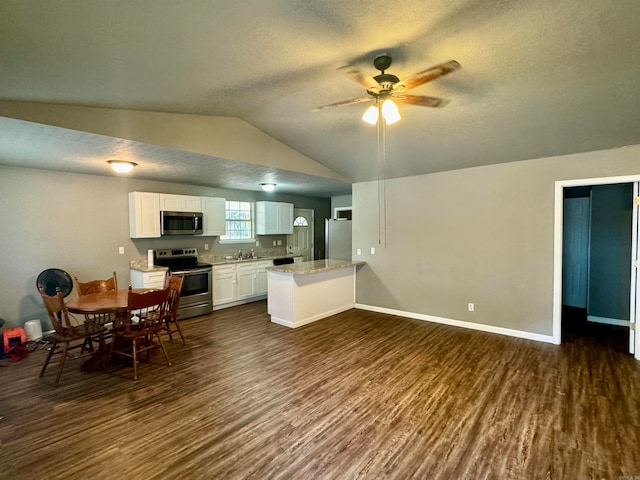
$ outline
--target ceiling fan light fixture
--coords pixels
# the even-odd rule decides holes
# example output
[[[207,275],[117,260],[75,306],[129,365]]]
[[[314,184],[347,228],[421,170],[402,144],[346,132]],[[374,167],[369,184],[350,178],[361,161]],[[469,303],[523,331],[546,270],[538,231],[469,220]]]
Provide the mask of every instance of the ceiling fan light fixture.
[[[138,164],[130,161],[114,160],[107,161],[113,170],[119,173],[127,173],[131,171]]]
[[[378,107],[374,105],[371,105],[365,112],[362,117],[363,120],[371,125],[376,125],[378,118],[379,114]]]
[[[263,191],[268,192],[270,192],[274,190],[276,186],[276,184],[272,183],[261,183],[260,185]]]
[[[386,99],[382,105],[382,115],[385,120],[387,125],[391,125],[397,122],[401,119],[398,109],[395,103],[391,99]]]

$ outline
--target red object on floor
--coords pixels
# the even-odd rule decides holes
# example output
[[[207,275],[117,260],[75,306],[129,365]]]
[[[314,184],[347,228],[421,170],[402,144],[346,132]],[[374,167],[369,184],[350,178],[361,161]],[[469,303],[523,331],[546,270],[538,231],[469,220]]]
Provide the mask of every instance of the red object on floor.
[[[20,345],[13,348],[7,355],[10,362],[16,362],[21,360],[27,357],[29,353],[29,351],[26,345]]]
[[[5,354],[10,352],[13,348],[17,347],[26,343],[26,336],[24,328],[20,327],[13,328],[4,330],[2,334],[3,338],[3,345]]]

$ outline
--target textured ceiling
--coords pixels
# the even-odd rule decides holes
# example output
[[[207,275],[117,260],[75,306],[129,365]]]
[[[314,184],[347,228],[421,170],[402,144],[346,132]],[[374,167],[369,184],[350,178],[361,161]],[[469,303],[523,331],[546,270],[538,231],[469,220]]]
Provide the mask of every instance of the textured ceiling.
[[[349,65],[375,76],[372,58],[385,51],[394,58],[389,72],[401,78],[452,58],[462,63],[462,70],[416,88],[411,93],[444,97],[452,101],[443,110],[401,105],[402,121],[386,129],[386,177],[395,177],[609,148],[640,143],[640,3],[636,0],[499,0],[313,1],[294,0],[192,1],[158,0],[115,1],[105,0],[1,0],[0,5],[0,100],[27,101],[241,118],[262,131],[352,181],[372,180],[379,176],[376,129],[361,122],[362,104],[313,112],[314,107],[365,95],[362,88],[337,69]],[[254,165],[240,164],[107,137],[42,126],[5,118],[0,123],[0,163],[105,175],[103,164],[91,165],[92,153],[126,148],[154,164],[145,178],[202,184],[201,168],[216,167],[208,182],[213,186],[255,189],[256,179],[269,175],[290,183],[291,191],[317,196],[346,193],[348,184]],[[162,168],[177,161],[184,166],[180,169]]]

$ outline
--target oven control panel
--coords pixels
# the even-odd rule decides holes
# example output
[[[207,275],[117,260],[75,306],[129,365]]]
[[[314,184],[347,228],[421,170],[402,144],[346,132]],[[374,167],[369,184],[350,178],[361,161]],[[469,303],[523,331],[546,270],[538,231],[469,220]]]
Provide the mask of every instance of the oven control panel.
[[[180,248],[178,249],[159,249],[155,251],[156,258],[171,258],[190,257],[194,257],[198,255],[197,248]]]

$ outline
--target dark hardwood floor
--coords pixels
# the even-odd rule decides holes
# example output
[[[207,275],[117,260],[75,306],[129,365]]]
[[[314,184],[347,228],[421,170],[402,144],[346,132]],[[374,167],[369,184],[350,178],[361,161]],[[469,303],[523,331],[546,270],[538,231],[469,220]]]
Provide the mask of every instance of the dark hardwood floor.
[[[565,344],[557,346],[358,310],[354,310],[293,330],[269,322],[265,302],[257,302],[181,322],[189,345],[174,339],[168,348],[174,366],[164,366],[161,352],[154,352],[155,364],[141,364],[138,382],[123,377],[131,374],[130,366],[111,373],[79,371],[81,360],[68,363],[58,388],[54,388],[54,367],[41,379],[37,378],[46,351],[38,349],[22,361],[1,368],[0,477],[10,479],[451,479],[617,479],[621,476],[640,476],[640,363],[601,336],[565,335]]]

